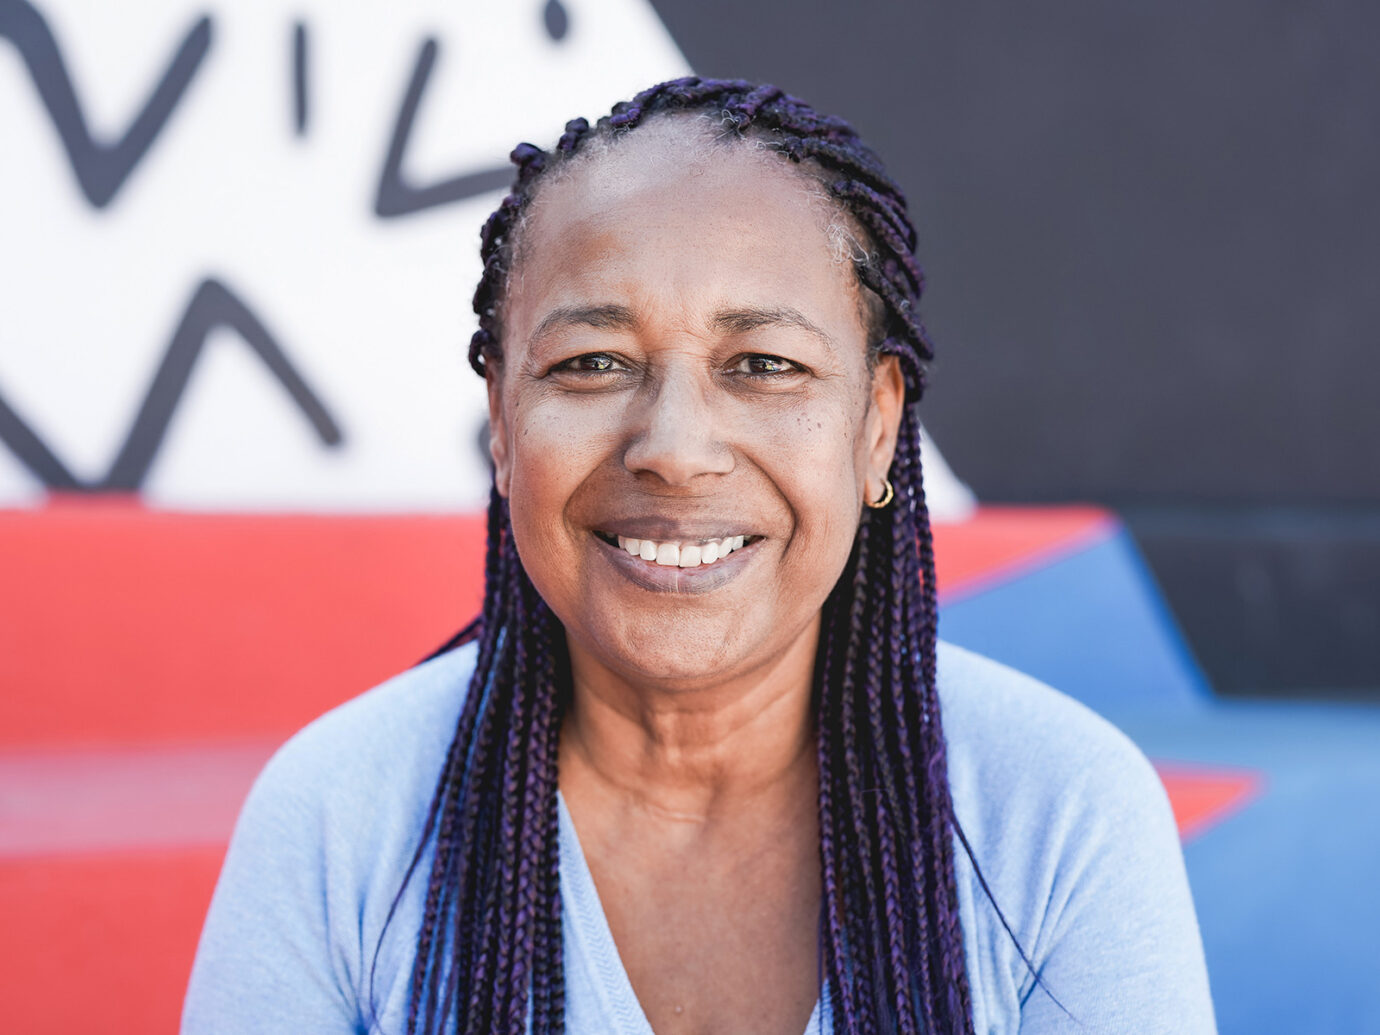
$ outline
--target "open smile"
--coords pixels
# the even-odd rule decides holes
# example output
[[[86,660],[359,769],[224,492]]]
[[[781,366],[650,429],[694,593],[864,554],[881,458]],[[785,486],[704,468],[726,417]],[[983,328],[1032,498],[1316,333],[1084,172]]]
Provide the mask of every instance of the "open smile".
[[[739,574],[750,560],[752,549],[764,537],[750,534],[724,535],[712,538],[654,540],[637,538],[595,529],[594,537],[601,545],[601,551],[618,571],[642,588],[656,592],[675,592],[698,593],[718,588]]]
[[[665,567],[693,568],[712,564],[762,537],[741,535],[691,541],[642,539],[596,531],[596,535],[604,541],[624,549],[630,556]]]

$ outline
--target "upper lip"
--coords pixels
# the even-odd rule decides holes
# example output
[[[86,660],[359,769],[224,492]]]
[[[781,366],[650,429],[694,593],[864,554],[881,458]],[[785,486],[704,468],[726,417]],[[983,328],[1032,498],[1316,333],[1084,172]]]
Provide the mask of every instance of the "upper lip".
[[[755,534],[749,529],[731,521],[712,521],[704,520],[686,521],[657,516],[641,516],[611,519],[594,525],[595,530],[624,538],[665,542],[690,542],[721,539],[738,535],[748,536]]]

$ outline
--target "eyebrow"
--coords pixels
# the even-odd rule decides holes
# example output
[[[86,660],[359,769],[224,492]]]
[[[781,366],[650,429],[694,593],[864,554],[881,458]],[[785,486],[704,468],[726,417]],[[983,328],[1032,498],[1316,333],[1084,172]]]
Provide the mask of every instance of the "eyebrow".
[[[588,306],[560,306],[548,313],[540,322],[528,340],[535,343],[558,327],[587,326],[602,329],[629,330],[636,328],[638,321],[632,310],[626,306],[615,304],[604,304]]]
[[[772,306],[768,307],[748,306],[718,311],[709,322],[714,329],[730,333],[747,333],[763,327],[783,326],[799,328],[815,336],[831,350],[836,347],[832,337],[792,306]]]

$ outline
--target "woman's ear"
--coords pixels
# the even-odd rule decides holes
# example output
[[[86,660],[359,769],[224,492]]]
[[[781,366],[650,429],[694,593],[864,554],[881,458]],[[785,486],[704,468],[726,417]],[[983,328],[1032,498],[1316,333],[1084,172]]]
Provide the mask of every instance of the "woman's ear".
[[[502,372],[499,366],[491,361],[485,364],[485,373],[489,410],[489,449],[494,469],[495,485],[500,496],[508,499],[511,480],[511,468],[510,445],[502,395]]]
[[[899,358],[893,355],[884,355],[877,361],[872,374],[871,397],[866,430],[866,445],[868,457],[866,492],[874,490],[879,497],[883,481],[888,477],[899,434],[899,426],[904,412],[905,400],[905,384]]]

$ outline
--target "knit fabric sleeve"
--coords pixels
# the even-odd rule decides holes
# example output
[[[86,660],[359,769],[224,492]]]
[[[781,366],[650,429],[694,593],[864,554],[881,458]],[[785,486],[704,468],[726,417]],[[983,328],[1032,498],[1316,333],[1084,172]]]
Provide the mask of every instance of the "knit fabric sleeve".
[[[320,798],[309,794],[313,781],[303,782],[299,753],[292,745],[274,758],[256,781],[238,820],[203,931],[184,1006],[183,1033],[283,1033],[311,1031],[329,1035],[351,1035],[361,1029],[349,964],[336,949],[327,884],[330,865]]]
[[[1071,1030],[1071,1020],[1090,1032],[1190,1035],[1215,1031],[1199,933],[1172,814],[1158,777],[1138,753],[1133,756],[1104,761],[1084,783],[1078,807],[1068,815],[1063,864],[1051,886],[1036,959],[1043,988],[1030,981],[1021,1012],[1023,1034]]]

